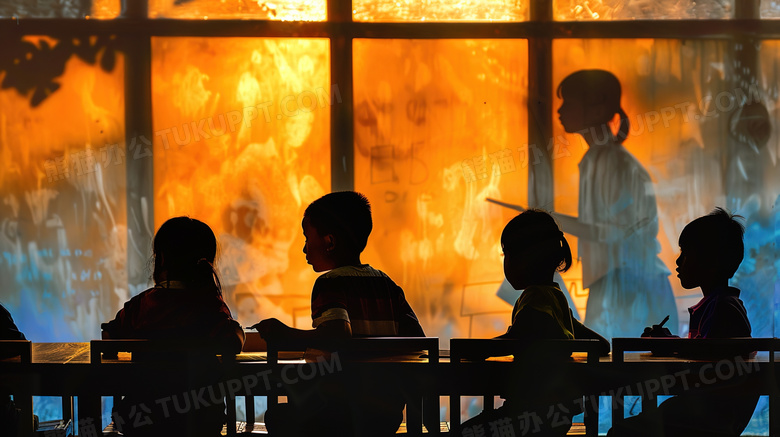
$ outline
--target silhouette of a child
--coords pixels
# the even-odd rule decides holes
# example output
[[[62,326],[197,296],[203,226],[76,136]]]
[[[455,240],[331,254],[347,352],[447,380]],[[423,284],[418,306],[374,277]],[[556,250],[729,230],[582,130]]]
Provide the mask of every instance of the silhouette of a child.
[[[744,226],[723,209],[718,208],[711,213],[694,220],[683,229],[679,239],[681,253],[676,262],[678,276],[684,289],[700,287],[703,297],[697,304],[689,308],[690,318],[689,338],[730,338],[751,336],[751,326],[743,303],[739,298],[740,290],[729,286],[728,282],[742,262],[744,250],[743,240]],[[759,395],[743,395],[736,383],[729,386],[688,392],[666,400],[652,413],[644,413],[625,419],[623,423],[611,429],[608,436],[612,437],[709,436],[739,436],[748,424],[758,401]],[[733,353],[712,351],[707,358],[734,358]],[[665,336],[664,333],[653,328],[649,331],[654,336]]]
[[[303,251],[315,272],[326,272],[317,279],[312,290],[312,330],[302,330],[289,327],[276,319],[263,320],[254,326],[268,342],[281,339],[341,339],[353,337],[423,337],[424,333],[401,288],[384,273],[360,261],[360,255],[366,245],[372,226],[370,203],[362,194],[350,191],[327,194],[311,203],[305,211],[302,226],[306,241]],[[343,375],[327,375],[307,383],[299,382],[288,387],[290,402],[268,409],[265,420],[270,435],[287,436],[310,435],[356,436],[371,435],[394,435],[400,424],[405,403],[397,382],[390,374],[384,381],[368,380],[355,380]],[[354,391],[333,388],[350,385]]]
[[[139,294],[126,303],[113,320],[103,325],[104,337],[115,339],[177,339],[181,338],[204,339],[212,338],[223,340],[234,353],[240,353],[244,340],[243,329],[233,318],[222,296],[221,285],[214,265],[217,248],[216,238],[209,226],[198,220],[188,217],[174,217],[165,222],[156,233],[153,243],[155,286]],[[216,378],[209,366],[216,363],[216,356],[212,355],[186,364],[196,379],[189,382],[198,387],[181,386],[169,382],[169,375],[160,375],[114,406],[115,423],[125,435],[133,436],[178,435],[219,435],[225,420],[225,404],[221,399],[204,407],[177,409],[161,404],[160,399],[168,399],[172,396],[187,397],[189,389],[203,387]],[[164,358],[147,356],[146,359]],[[176,359],[166,355],[164,359]]]
[[[602,355],[609,355],[610,342],[574,318],[565,297],[558,284],[553,281],[555,271],[566,271],[572,264],[572,255],[567,240],[550,214],[540,210],[526,210],[508,223],[501,234],[501,243],[504,254],[504,272],[507,280],[516,290],[523,290],[512,311],[512,323],[507,332],[496,338],[513,339],[597,339],[601,341]],[[496,410],[486,411],[464,423],[463,430],[482,427],[485,432],[489,431],[488,424],[497,420],[511,418],[516,435],[526,434],[525,423],[516,419],[531,414],[538,428],[533,435],[548,436],[563,436],[569,431],[572,417],[577,414],[576,391],[556,386],[556,381],[550,381],[550,386],[545,392],[529,398],[528,393],[506,393],[504,405]],[[563,409],[556,411],[549,408],[562,405]],[[539,399],[545,399],[540,405]]]

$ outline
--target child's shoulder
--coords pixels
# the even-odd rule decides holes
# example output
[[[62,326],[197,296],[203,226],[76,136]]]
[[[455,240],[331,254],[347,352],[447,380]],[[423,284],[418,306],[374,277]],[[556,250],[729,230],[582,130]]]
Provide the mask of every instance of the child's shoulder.
[[[158,295],[161,289],[157,287],[151,287],[141,292],[136,295],[131,297],[128,301],[126,301],[125,305],[138,305],[142,302],[154,297],[157,293]]]
[[[727,288],[713,295],[709,301],[709,306],[713,309],[721,310],[732,309],[744,309],[744,305],[740,297],[741,292],[739,289],[732,287],[727,287]]]
[[[565,297],[559,287],[552,285],[531,285],[525,289],[515,303],[514,311],[518,311],[523,308],[527,307],[542,308],[554,308],[562,305],[565,301]],[[562,298],[564,301],[560,302]]]
[[[318,279],[348,278],[349,277],[380,277],[389,278],[386,274],[380,270],[374,268],[367,264],[364,264],[359,266],[344,266],[333,269],[321,275]]]
[[[746,315],[747,311],[742,300],[740,298],[740,294],[739,290],[735,289],[729,293],[725,293],[717,297],[713,303],[713,310],[718,313],[734,313],[742,315]]]
[[[526,297],[526,299],[531,298],[540,299],[542,298],[555,297],[559,294],[562,294],[562,292],[557,284],[539,284],[537,285],[531,285],[524,289],[521,295],[521,298]]]

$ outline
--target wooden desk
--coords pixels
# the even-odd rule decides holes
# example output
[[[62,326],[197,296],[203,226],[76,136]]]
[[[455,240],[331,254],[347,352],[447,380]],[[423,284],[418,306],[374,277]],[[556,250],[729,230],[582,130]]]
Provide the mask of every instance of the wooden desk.
[[[623,413],[622,396],[639,396],[643,398],[643,408],[651,408],[657,405],[657,395],[677,395],[692,389],[712,387],[737,381],[746,392],[770,396],[770,429],[774,430],[780,423],[780,417],[777,413],[778,389],[776,381],[772,379],[776,371],[777,362],[770,363],[768,353],[760,353],[754,357],[732,365],[725,361],[714,361],[655,356],[649,353],[625,353],[623,362],[613,362],[612,357],[602,357],[596,365],[588,365],[583,354],[574,354],[573,359],[563,372],[548,376],[563,379],[576,386],[579,392],[592,395],[584,397],[584,406],[590,404],[597,417],[589,423],[598,423],[598,397],[611,396],[615,402],[615,411]],[[455,392],[469,396],[500,395],[506,391],[507,381],[524,384],[527,392],[531,395],[545,384],[545,377],[533,372],[546,370],[530,363],[521,367],[530,373],[527,377],[512,375],[511,357],[503,357],[481,362],[464,362],[454,369],[444,364],[441,372],[437,376],[441,385],[437,388],[439,394],[445,395]],[[770,435],[780,435],[777,431],[770,431]],[[588,428],[587,433],[598,431]],[[615,421],[617,414],[612,414]]]
[[[73,420],[74,416],[73,394],[77,393],[80,385],[78,381],[87,378],[87,367],[63,366],[69,363],[80,363],[84,365],[89,364],[89,343],[32,343],[31,364],[20,365],[16,359],[0,361],[0,385],[11,388],[12,393],[27,393],[40,396],[57,396],[62,398],[63,421]],[[27,405],[20,405],[27,414],[32,415],[32,401]]]
[[[17,361],[0,362],[0,385],[10,388],[13,393],[30,392],[34,395],[45,396],[77,396],[79,400],[79,428],[92,423],[98,432],[102,422],[101,397],[132,393],[139,385],[160,374],[170,375],[171,382],[186,377],[178,365],[160,362],[131,362],[129,354],[121,353],[116,360],[104,360],[100,365],[90,364],[90,343],[33,343],[32,348],[32,363],[23,365]],[[235,361],[222,364],[223,375],[220,379],[226,392],[234,396],[260,396],[277,395],[279,388],[314,376],[313,369],[318,373],[336,371],[359,373],[378,378],[388,374],[400,374],[414,382],[415,386],[430,392],[435,371],[424,369],[430,366],[427,359],[414,355],[407,355],[392,357],[376,357],[360,361],[336,361],[324,359],[310,363],[303,360],[300,353],[282,353],[276,368],[265,361],[265,352],[251,352],[238,355]],[[71,400],[64,413],[72,417],[73,405]]]
[[[164,372],[174,378],[180,377],[180,369],[163,363],[132,363],[121,355],[116,363],[97,365],[89,364],[89,343],[33,343],[32,363],[23,365],[18,362],[0,361],[0,384],[13,390],[43,396],[79,396],[79,417],[90,420],[99,427],[101,414],[99,397],[132,392],[146,377]],[[585,362],[584,354],[576,354],[564,372],[549,377],[563,378],[577,385],[586,393],[597,393],[602,396],[617,394],[647,395],[649,399],[661,394],[676,394],[694,387],[696,383],[711,385],[717,369],[714,362],[675,358],[655,357],[646,353],[626,353],[623,362],[613,362],[609,356],[592,365]],[[371,378],[394,373],[416,384],[428,394],[446,396],[454,392],[463,395],[483,395],[487,393],[501,393],[510,378],[519,379],[512,373],[518,368],[508,357],[484,362],[465,362],[456,367],[449,363],[445,353],[438,364],[429,364],[425,358],[410,356],[400,359],[388,357],[358,362],[325,362],[314,366],[325,371],[361,372]],[[287,375],[266,373],[273,370],[265,361],[244,361],[253,358],[261,358],[261,353],[240,354],[235,362],[223,364],[225,388],[237,395],[265,396],[287,383],[294,383],[294,379],[310,375],[312,364],[299,360],[280,360],[279,364],[286,366]],[[776,363],[770,363],[767,354],[759,354],[742,363],[743,383],[748,391],[771,396],[772,405],[777,405],[777,385],[765,385],[767,376],[776,369]],[[773,427],[780,421],[772,413],[770,423]],[[529,378],[528,387],[532,390],[536,380]],[[730,370],[722,366],[720,373],[726,375]]]
[[[657,409],[657,395],[677,394],[690,390],[699,390],[705,393],[714,388],[736,386],[747,394],[769,395],[770,435],[780,435],[780,410],[778,406],[775,353],[779,340],[772,338],[681,339],[677,338],[612,338],[613,352],[612,363],[614,371],[630,377],[625,386],[636,384],[634,395],[641,395],[643,411]],[[614,396],[613,401],[613,424],[623,419],[622,396]],[[691,357],[723,357],[719,358],[698,359],[670,356],[678,353]],[[642,351],[653,350],[663,355],[659,356],[649,353],[625,353],[629,351]],[[759,351],[758,355],[751,355],[748,351]]]

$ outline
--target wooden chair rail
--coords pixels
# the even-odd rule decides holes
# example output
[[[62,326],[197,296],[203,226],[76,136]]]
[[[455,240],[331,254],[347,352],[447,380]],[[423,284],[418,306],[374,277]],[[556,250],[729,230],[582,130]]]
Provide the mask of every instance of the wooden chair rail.
[[[711,339],[663,338],[612,338],[613,349],[612,361],[616,363],[624,363],[624,353],[631,351],[656,351],[668,354],[679,352],[692,355],[727,356],[735,357],[747,351],[769,351],[771,361],[778,346],[778,339],[772,338],[735,338]]]
[[[458,395],[496,395],[518,371],[543,365],[534,348],[543,346],[515,340],[453,339],[451,343],[451,362],[440,361],[437,339],[416,338],[408,339],[391,338],[387,339],[359,339],[337,345],[343,351],[369,351],[386,352],[389,348],[400,352],[397,357],[366,360],[344,361],[344,367],[367,375],[399,372],[404,380],[414,380],[420,397],[433,402],[434,408],[414,408],[408,411],[409,434],[422,432],[421,415],[426,414],[425,423],[437,422],[439,396],[450,396],[452,428],[457,428],[460,417]],[[62,396],[66,420],[72,407],[72,396],[79,396],[81,417],[96,419],[100,413],[100,396],[114,395],[130,390],[150,372],[171,372],[173,378],[184,374],[174,364],[159,362],[129,363],[125,360],[109,360],[101,352],[174,350],[189,349],[190,345],[180,341],[167,344],[132,340],[93,341],[91,354],[86,343],[34,344],[27,342],[0,343],[23,355],[23,360],[16,358],[0,362],[4,375],[1,379],[20,401],[31,395]],[[546,346],[547,351],[557,348],[558,353],[585,351],[570,361],[563,361],[561,379],[570,378],[589,395],[610,397],[613,389],[682,371],[695,375],[702,369],[713,369],[720,361],[674,357],[666,358],[628,352],[654,350],[661,346],[673,349],[711,352],[713,348],[734,347],[736,351],[753,350],[763,351],[758,357],[744,360],[758,372],[751,372],[744,381],[746,390],[770,396],[770,434],[780,436],[775,355],[779,339],[727,339],[719,340],[659,339],[628,339],[616,338],[612,359],[599,359],[596,341],[551,341]],[[299,370],[284,369],[284,366],[311,366],[301,361],[278,361],[278,353],[300,345],[277,344],[271,349],[268,362],[231,362],[230,355],[223,356],[224,383],[274,371],[284,370],[295,373]],[[233,395],[246,396],[247,426],[255,416],[254,396],[269,396],[270,401],[280,394],[275,379],[273,384],[250,386],[245,384]],[[500,358],[486,361],[466,360],[469,350],[485,355],[516,355],[516,363]],[[597,428],[598,411],[591,411],[586,418],[589,433]],[[431,359],[409,358],[408,351],[427,351]],[[684,389],[679,383],[655,394],[675,394]],[[228,398],[228,410],[235,422],[235,397]],[[649,409],[657,405],[654,398],[644,404]],[[598,410],[598,404],[586,401],[584,405]],[[427,417],[426,412],[435,412],[436,418]],[[209,346],[199,342],[196,346],[202,349]],[[620,420],[620,414],[613,414],[613,420]],[[317,344],[322,347],[335,345]],[[742,379],[733,383],[743,384]]]
[[[751,351],[768,351],[768,370],[763,376],[767,393],[769,394],[770,435],[780,435],[780,405],[778,405],[778,390],[776,376],[775,352],[780,344],[780,340],[776,338],[733,338],[711,339],[663,338],[613,338],[612,363],[622,366],[625,369],[638,363],[625,362],[625,352],[650,351],[659,356],[675,356],[706,360],[705,366],[712,360],[720,359],[728,361],[745,359]],[[612,403],[612,420],[614,424],[624,420],[623,396],[613,396]],[[642,411],[650,411],[656,409],[658,405],[655,393],[643,392],[642,397]]]
[[[450,341],[450,360],[453,365],[457,366],[470,357],[494,357],[514,355],[515,360],[522,357],[531,357],[538,359],[540,355],[554,357],[563,357],[568,356],[575,352],[583,352],[587,354],[586,361],[590,366],[599,362],[600,344],[598,340],[592,339],[570,340],[532,340],[455,338]],[[451,393],[450,398],[450,417],[451,427],[456,433],[460,431],[460,393]],[[586,403],[586,413],[585,417],[586,425],[586,435],[591,436],[597,435],[598,429],[598,410]],[[483,404],[485,409],[494,409],[494,395],[499,394],[490,392],[483,395]]]
[[[372,353],[376,352],[387,353],[397,352],[401,354],[411,352],[426,351],[428,355],[428,364],[437,365],[439,361],[439,339],[435,337],[369,337],[333,340],[302,341],[298,340],[268,341],[268,363],[273,366],[278,366],[278,352],[295,351],[303,351],[309,349],[317,349],[349,354]],[[416,386],[407,397],[407,435],[423,435],[423,422],[430,423],[438,423],[438,396],[424,396],[422,387]],[[278,394],[267,397],[269,406],[278,404]],[[431,433],[436,434],[440,431],[438,427],[432,427]],[[425,413],[426,419],[422,420]]]
[[[2,340],[0,343],[0,353],[4,357],[13,357],[20,356],[20,364],[27,364],[31,363],[32,357],[32,343],[28,340]],[[34,429],[34,421],[32,395],[29,391],[14,393],[14,401],[21,410],[20,424],[23,432]],[[63,399],[63,414],[67,416],[65,397]]]

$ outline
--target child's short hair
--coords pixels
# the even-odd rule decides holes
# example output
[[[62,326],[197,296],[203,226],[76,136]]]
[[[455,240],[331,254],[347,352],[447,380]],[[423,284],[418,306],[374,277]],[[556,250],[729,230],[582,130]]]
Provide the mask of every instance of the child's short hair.
[[[733,277],[743,259],[744,253],[744,246],[743,239],[745,227],[737,218],[745,219],[738,215],[734,215],[719,207],[710,213],[691,222],[684,228],[679,238],[679,246],[691,255],[702,258],[708,263],[718,266],[717,271],[725,273],[727,279]]]
[[[306,209],[304,213],[304,218],[309,218],[311,224],[317,231],[321,235],[333,234],[339,242],[344,244],[343,248],[352,253],[359,254],[365,249],[368,238],[372,230],[371,206],[367,198],[362,194],[352,191],[342,191],[328,194],[312,202]]]
[[[545,211],[537,209],[529,209],[515,217],[505,226],[501,236],[501,245],[505,255],[511,255],[520,251],[529,251],[535,254],[534,258],[541,268],[563,272],[567,271],[571,266],[573,261],[570,247],[554,218]]]

